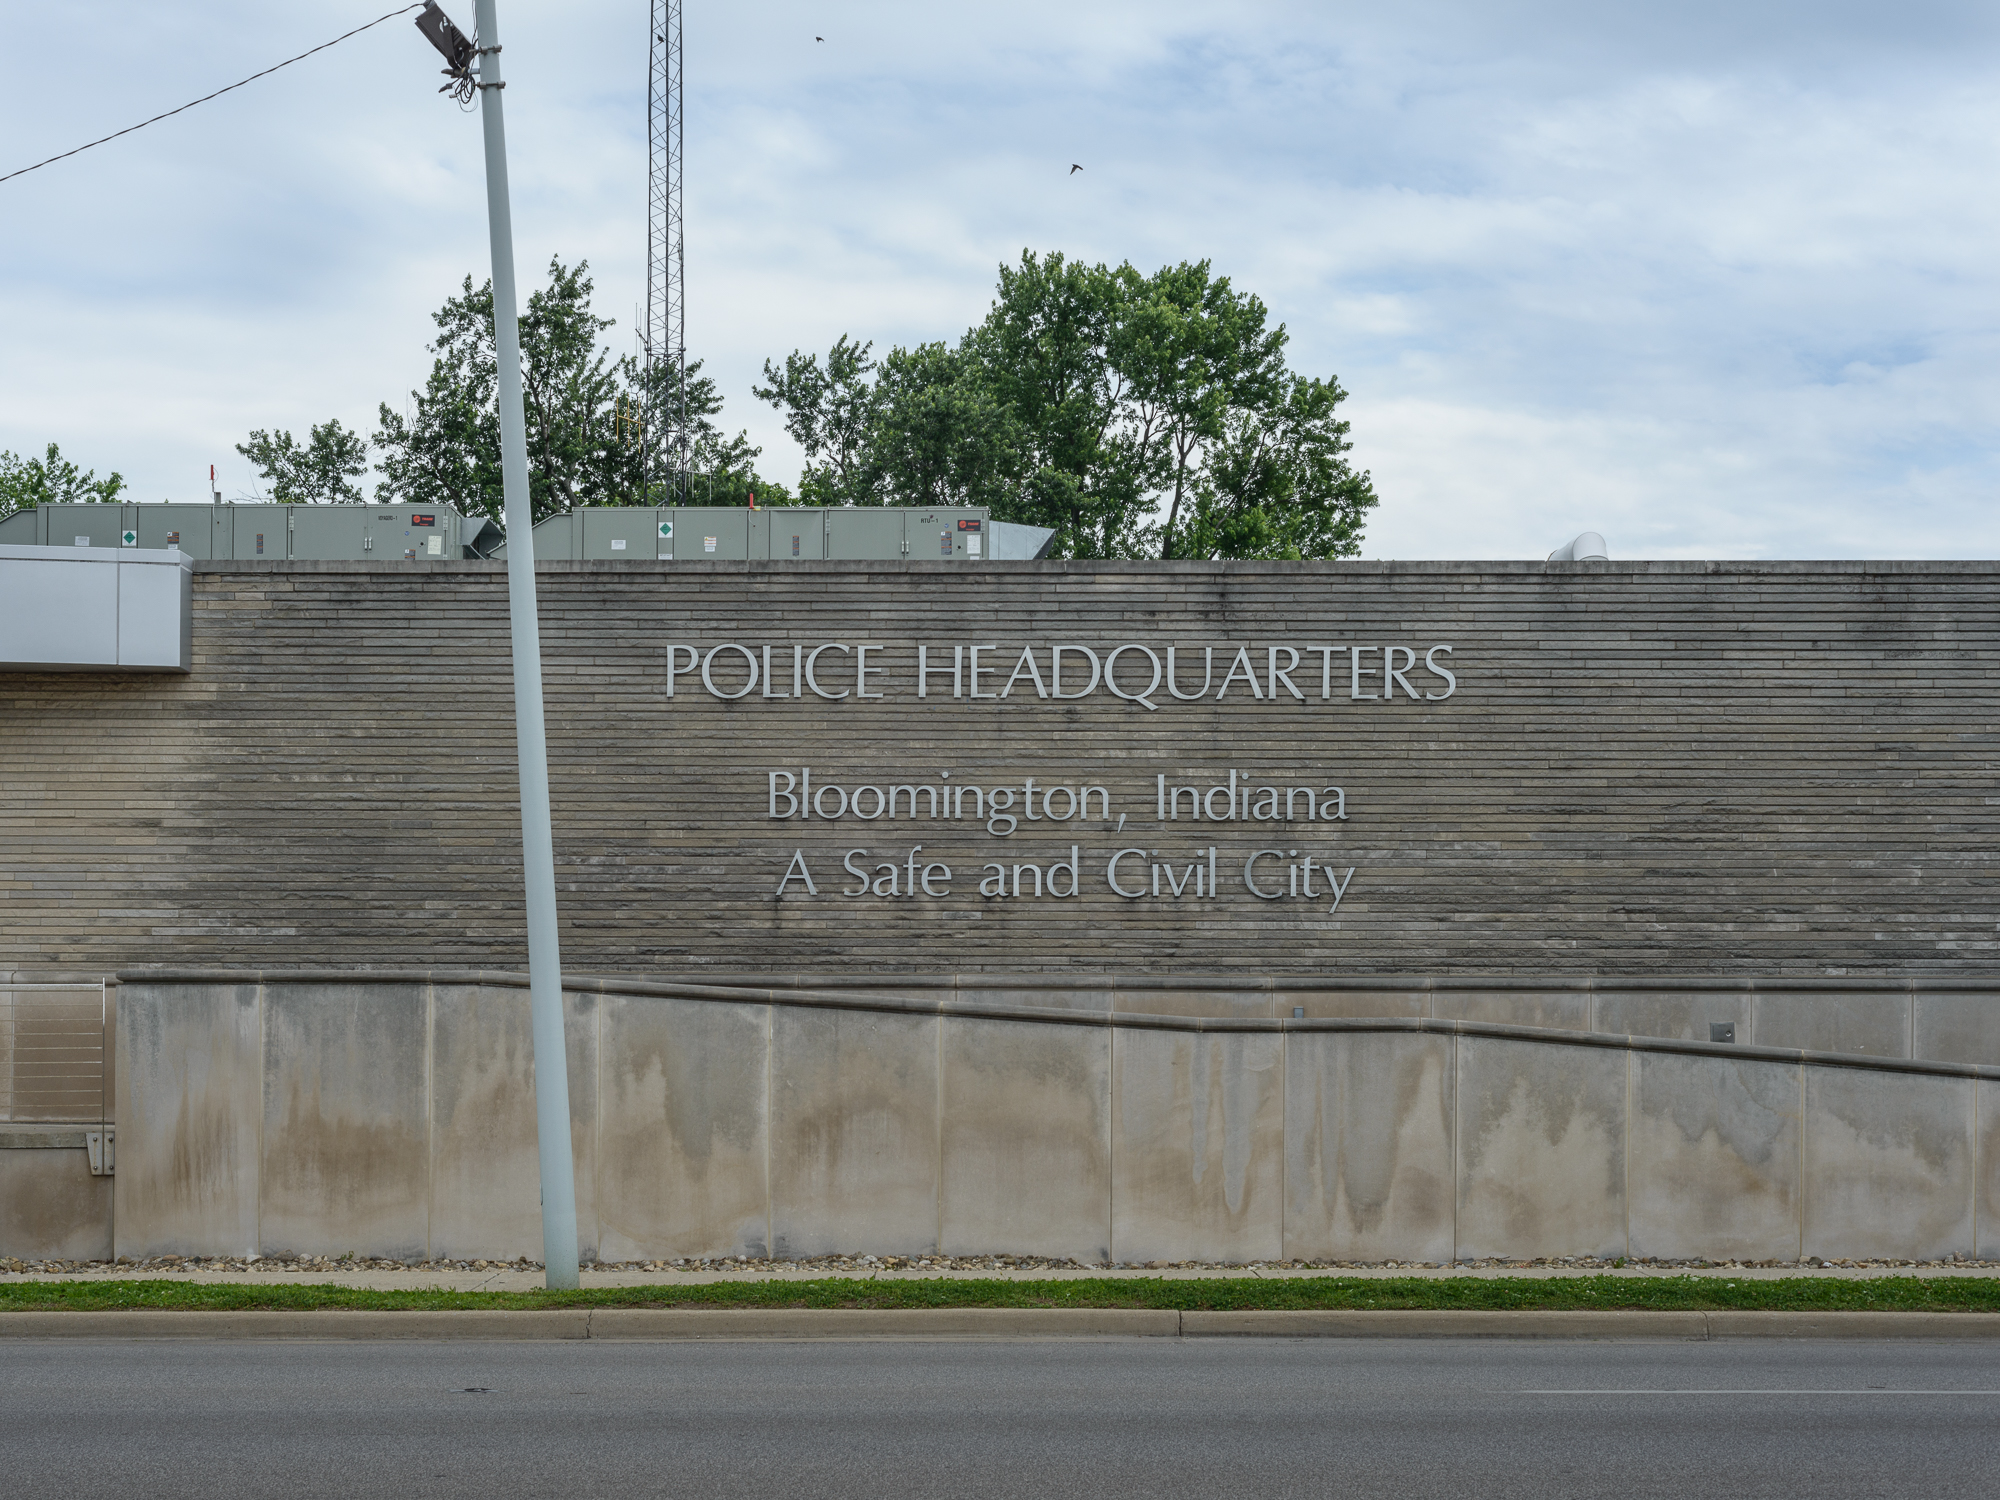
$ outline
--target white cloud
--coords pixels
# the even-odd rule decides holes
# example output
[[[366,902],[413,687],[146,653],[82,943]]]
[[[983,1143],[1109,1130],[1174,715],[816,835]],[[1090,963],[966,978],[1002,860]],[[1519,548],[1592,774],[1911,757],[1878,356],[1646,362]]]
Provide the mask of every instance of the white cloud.
[[[1357,450],[1384,495],[1367,548],[1373,556],[1539,555],[1589,525],[1624,556],[1992,555],[2000,542],[1995,168],[1999,137],[1990,7],[1699,3],[1667,10],[1538,3],[1055,5],[1033,0],[998,11],[897,4],[693,8],[688,51],[690,339],[780,475],[797,462],[773,414],[748,395],[764,359],[850,333],[883,343],[954,337],[985,310],[996,264],[1030,247],[1150,266],[1205,255],[1289,325],[1296,364],[1348,386]],[[89,466],[123,469],[144,499],[198,494],[213,461],[233,494],[250,476],[230,447],[254,427],[303,427],[333,414],[361,428],[423,378],[429,312],[487,260],[478,125],[435,94],[435,57],[401,18],[265,81],[0,189],[0,447],[35,450],[52,437]],[[645,5],[502,1],[519,264],[589,257],[621,351],[645,277]],[[0,52],[0,136],[24,162],[168,107],[366,20],[366,8],[161,4],[102,17],[73,7],[12,16]]]

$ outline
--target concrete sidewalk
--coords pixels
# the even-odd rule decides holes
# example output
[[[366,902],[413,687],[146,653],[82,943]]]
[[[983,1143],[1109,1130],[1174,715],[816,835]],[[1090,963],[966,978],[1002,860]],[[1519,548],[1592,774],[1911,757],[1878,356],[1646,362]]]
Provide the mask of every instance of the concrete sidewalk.
[[[436,1311],[181,1312],[144,1310],[0,1313],[0,1338],[432,1340],[1053,1339],[1262,1337],[1289,1338],[1468,1338],[1704,1341],[1743,1338],[2000,1340],[2000,1314],[1578,1311],[1261,1311],[1221,1312],[1114,1309],[966,1309],[907,1310],[603,1309]]]

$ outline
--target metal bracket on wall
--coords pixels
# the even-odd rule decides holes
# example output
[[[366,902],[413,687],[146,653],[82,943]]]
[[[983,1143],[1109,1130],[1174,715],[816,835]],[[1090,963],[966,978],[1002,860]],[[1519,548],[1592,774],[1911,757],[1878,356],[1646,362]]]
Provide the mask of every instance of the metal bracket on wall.
[[[90,1175],[101,1177],[114,1175],[115,1157],[114,1143],[115,1127],[106,1126],[99,1129],[87,1130],[84,1137],[89,1158]]]

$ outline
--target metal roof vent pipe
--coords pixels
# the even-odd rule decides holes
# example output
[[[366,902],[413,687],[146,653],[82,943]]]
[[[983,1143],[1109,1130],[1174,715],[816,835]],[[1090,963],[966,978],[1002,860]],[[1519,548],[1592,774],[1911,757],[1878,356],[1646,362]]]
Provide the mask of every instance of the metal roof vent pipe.
[[[1608,561],[1608,550],[1602,535],[1593,531],[1587,531],[1580,534],[1570,543],[1550,553],[1547,560],[1554,562]]]

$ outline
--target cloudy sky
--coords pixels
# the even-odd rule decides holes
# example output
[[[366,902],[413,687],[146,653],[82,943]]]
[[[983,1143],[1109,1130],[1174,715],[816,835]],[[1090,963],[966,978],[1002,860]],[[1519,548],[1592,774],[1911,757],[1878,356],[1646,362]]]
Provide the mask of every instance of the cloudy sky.
[[[1365,556],[1536,557],[1588,526],[1624,557],[1994,557],[2000,541],[2000,10],[1953,0],[1691,0],[1674,7],[1526,0],[1276,3],[710,3],[688,0],[690,336],[777,478],[793,479],[800,457],[749,390],[765,358],[849,333],[887,343],[955,337],[988,306],[998,264],[1029,247],[1142,267],[1206,257],[1289,326],[1294,367],[1346,385],[1356,453],[1382,493]],[[434,93],[437,59],[402,17],[219,101],[0,187],[0,448],[36,453],[51,439],[91,468],[122,470],[141,499],[201,499],[212,462],[226,497],[248,492],[245,433],[339,418],[363,430],[425,376],[429,312],[487,260],[479,124]],[[501,0],[518,260],[589,259],[616,347],[628,349],[645,262],[645,0]],[[0,37],[0,173],[185,102],[378,15],[370,4],[79,3],[7,9]]]

